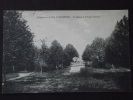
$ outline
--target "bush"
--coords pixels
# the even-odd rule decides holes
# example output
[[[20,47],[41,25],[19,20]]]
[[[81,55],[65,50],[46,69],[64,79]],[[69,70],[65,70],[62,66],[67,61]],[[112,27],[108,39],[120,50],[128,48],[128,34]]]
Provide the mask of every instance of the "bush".
[[[95,68],[99,67],[98,66],[98,59],[96,58],[92,58],[92,66]]]
[[[85,65],[85,67],[91,67],[92,62],[88,62],[90,63],[86,62]]]
[[[102,61],[98,63],[98,67],[101,68],[105,68],[105,62],[102,62]]]
[[[53,64],[49,64],[47,68],[48,71],[55,70],[56,69],[54,65]]]
[[[42,68],[42,72],[44,72],[48,71],[47,67],[43,66]],[[36,66],[35,69],[35,71],[41,71],[41,70],[40,66]]]
[[[80,68],[80,74],[84,76],[85,75],[87,75],[87,69],[85,68]]]
[[[80,75],[83,76],[92,77],[94,75],[94,71],[93,68],[89,68],[85,67],[86,68],[81,68],[80,71]]]
[[[111,69],[112,67],[112,65],[108,63],[106,64],[105,65],[106,70],[107,69]]]
[[[93,65],[94,64],[90,63],[90,67],[93,67]]]
[[[92,63],[90,63],[90,67],[97,68],[104,68],[105,66],[105,61],[104,60],[100,60],[94,57],[93,59],[92,57]]]

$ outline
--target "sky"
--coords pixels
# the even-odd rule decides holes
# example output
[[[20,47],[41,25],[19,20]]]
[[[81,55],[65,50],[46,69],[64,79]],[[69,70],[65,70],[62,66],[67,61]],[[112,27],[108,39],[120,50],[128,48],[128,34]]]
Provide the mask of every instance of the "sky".
[[[22,18],[26,20],[27,21],[27,25],[29,25],[30,31],[34,33],[35,37],[34,38],[34,43],[36,46],[40,48],[42,43],[41,42],[40,40],[45,39],[48,46],[49,47],[51,46],[51,42],[56,39],[62,46],[63,48],[67,47],[65,46],[70,43],[71,44],[76,48],[80,56],[81,56],[87,44],[91,44],[93,40],[97,37],[107,38],[111,33],[113,31],[117,21],[120,21],[123,17],[125,14],[128,18],[128,10],[84,10],[72,11],[74,10],[69,11],[65,10],[66,11],[60,10],[51,11],[45,10],[43,11],[22,11]]]

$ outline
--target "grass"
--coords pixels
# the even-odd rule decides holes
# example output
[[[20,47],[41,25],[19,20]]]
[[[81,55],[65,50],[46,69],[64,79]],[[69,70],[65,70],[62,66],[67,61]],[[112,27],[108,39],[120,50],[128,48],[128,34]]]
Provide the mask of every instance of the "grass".
[[[87,73],[89,73],[85,75],[81,72],[82,73],[69,73],[70,68],[66,68],[63,70],[58,70],[60,71],[53,70],[55,71],[43,72],[41,75],[39,72],[35,72],[35,73],[26,77],[12,81],[7,82],[4,86],[3,89],[3,93],[40,93],[64,92],[127,92],[131,91],[130,76],[130,71],[128,71],[125,69],[115,69],[113,70],[105,69],[87,68]]]

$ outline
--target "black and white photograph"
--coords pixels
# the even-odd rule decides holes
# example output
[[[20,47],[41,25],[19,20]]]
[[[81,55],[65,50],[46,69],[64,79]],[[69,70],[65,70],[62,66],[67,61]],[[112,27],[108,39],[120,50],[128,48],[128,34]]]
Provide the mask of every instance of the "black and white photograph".
[[[63,93],[70,92],[68,93],[79,92],[131,92],[131,78],[130,57],[129,34],[129,21],[128,10],[3,10],[3,53],[2,76],[2,94],[11,93]]]

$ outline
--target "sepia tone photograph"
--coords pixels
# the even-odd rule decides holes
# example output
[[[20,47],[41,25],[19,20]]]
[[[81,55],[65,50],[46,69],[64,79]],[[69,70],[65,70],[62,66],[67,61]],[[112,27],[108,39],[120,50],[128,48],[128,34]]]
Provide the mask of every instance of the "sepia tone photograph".
[[[13,93],[63,93],[70,92],[68,93],[77,92],[131,92],[131,77],[130,58],[129,35],[129,23],[128,10],[30,10],[32,11],[24,10],[3,10],[3,55],[2,78],[2,94]]]

